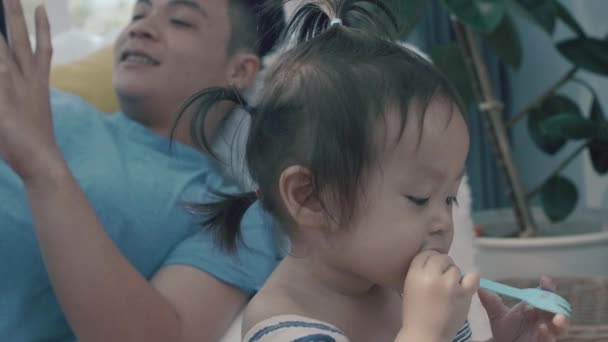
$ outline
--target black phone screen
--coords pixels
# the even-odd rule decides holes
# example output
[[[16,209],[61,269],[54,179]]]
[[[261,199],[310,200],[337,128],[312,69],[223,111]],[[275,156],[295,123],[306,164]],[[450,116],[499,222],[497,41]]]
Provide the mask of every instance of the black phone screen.
[[[4,6],[4,0],[0,0],[0,32],[6,41],[7,37],[7,33],[5,17]]]

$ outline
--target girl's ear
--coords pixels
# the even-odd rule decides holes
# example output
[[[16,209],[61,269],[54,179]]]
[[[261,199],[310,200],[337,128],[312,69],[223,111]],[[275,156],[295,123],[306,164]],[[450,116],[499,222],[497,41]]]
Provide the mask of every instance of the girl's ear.
[[[284,206],[292,221],[298,228],[300,232],[306,231],[312,228],[318,228],[323,225],[326,219],[326,214],[321,202],[315,192],[314,185],[310,172],[306,167],[295,165],[287,168],[282,172],[279,182],[279,192]]]
[[[248,52],[238,52],[230,59],[230,65],[228,69],[228,83],[236,87],[237,89],[242,90],[250,86],[255,80],[259,72],[261,63],[259,58],[256,54]]]

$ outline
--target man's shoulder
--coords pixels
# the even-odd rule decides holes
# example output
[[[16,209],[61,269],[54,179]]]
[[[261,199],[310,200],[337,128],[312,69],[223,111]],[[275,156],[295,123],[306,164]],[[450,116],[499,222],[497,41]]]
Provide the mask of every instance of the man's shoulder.
[[[104,113],[88,102],[74,94],[51,88],[50,91],[50,102],[54,125],[56,132],[66,130],[71,131],[73,130],[87,132],[91,130],[96,129],[104,125],[104,123],[111,115]],[[61,132],[60,135],[65,133]]]
[[[54,115],[56,111],[65,112],[66,110],[80,112],[86,112],[99,114],[103,113],[93,105],[80,97],[78,95],[53,88],[50,88],[49,91],[51,106]]]

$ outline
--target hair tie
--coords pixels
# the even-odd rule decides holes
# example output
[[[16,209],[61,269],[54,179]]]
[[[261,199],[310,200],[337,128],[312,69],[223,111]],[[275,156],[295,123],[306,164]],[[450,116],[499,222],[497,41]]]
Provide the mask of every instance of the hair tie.
[[[255,115],[256,111],[256,108],[252,106],[247,103],[243,103],[245,104],[242,104],[242,108],[252,116]]]
[[[336,18],[332,19],[330,23],[330,27],[332,27],[336,25],[342,25],[343,23],[341,19],[339,18]]]

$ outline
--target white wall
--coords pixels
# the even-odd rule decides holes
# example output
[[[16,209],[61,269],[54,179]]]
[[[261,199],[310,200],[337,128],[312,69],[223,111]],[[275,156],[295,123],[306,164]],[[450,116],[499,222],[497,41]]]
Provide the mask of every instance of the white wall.
[[[43,2],[45,2],[46,8],[48,13],[51,26],[52,34],[55,35],[66,31],[71,28],[71,20],[68,9],[68,0],[47,0]]]
[[[94,13],[99,13],[98,18],[91,18],[88,23],[108,20],[108,16],[115,14],[119,0],[44,0],[48,12],[52,31],[54,51],[52,65],[58,65],[77,60],[89,54],[99,48],[106,45],[112,44],[116,34],[115,32],[101,34],[101,33],[86,27],[78,27],[71,14],[74,10],[74,5],[82,5],[84,1],[88,1],[87,5],[95,6],[96,10]],[[124,16],[130,14],[130,10],[128,13],[122,13],[120,18],[116,17],[116,20],[122,20]],[[118,30],[123,25],[116,25]],[[42,0],[36,0],[35,1],[42,2]]]
[[[570,64],[557,52],[550,37],[534,25],[522,22],[520,33],[525,54],[520,70],[512,74],[512,90],[515,112],[519,111],[561,77],[570,68]],[[548,156],[538,150],[528,136],[525,119],[516,126],[514,133],[514,143],[513,147],[516,161],[520,169],[524,185],[529,189],[540,183],[554,168],[581,143],[570,142],[556,157]],[[589,160],[588,153],[584,151],[563,173],[576,182],[579,190],[579,206],[593,207],[608,207],[608,176],[600,177],[593,170]],[[608,32],[608,22],[605,15],[608,11],[608,0],[572,0],[561,2],[570,9],[588,34],[597,37],[605,37]],[[608,113],[608,78],[585,72],[579,72],[578,77],[585,79],[597,90],[604,110]],[[564,93],[571,96],[585,112],[590,108],[591,96],[579,86],[572,85],[562,88]],[[553,41],[559,41],[573,36],[561,23],[556,29]]]

